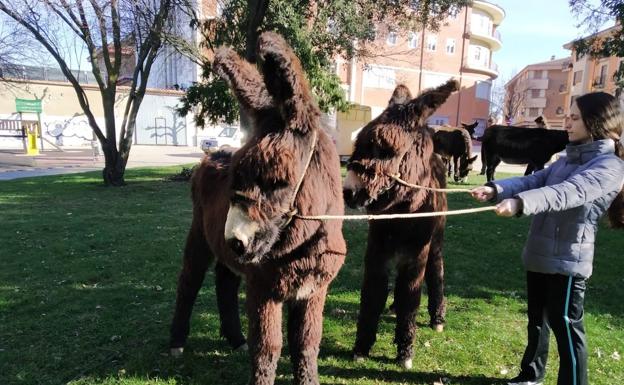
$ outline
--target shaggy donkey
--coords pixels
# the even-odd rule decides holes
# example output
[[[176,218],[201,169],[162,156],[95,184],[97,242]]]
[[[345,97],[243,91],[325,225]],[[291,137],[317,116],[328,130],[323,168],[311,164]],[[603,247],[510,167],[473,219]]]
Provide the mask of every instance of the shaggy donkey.
[[[455,182],[466,181],[470,172],[473,168],[473,164],[478,155],[472,156],[472,143],[470,131],[464,127],[468,126],[462,123],[463,127],[442,126],[435,130],[434,139],[434,151],[441,156],[447,167],[447,175],[451,177],[451,169],[453,169],[453,177]],[[471,126],[473,131],[478,122]]]
[[[433,113],[458,87],[458,83],[452,80],[437,88],[426,91],[416,98],[404,103],[391,103],[383,113],[363,128],[356,139],[354,151],[347,165],[347,171],[343,192],[347,204],[352,207],[364,207],[370,214],[444,211],[448,208],[445,194],[403,186],[390,176],[399,173],[402,179],[410,183],[428,187],[441,188],[446,186],[444,162],[433,151],[433,130],[426,125],[426,121]],[[396,316],[395,341],[397,345],[397,360],[406,368],[412,368],[412,347],[416,329],[415,318],[420,302],[423,277],[428,285],[430,325],[439,332],[443,330],[445,307],[443,289],[443,267],[442,248],[445,217],[419,219],[377,220],[370,222],[355,346],[353,350],[354,358],[359,360],[368,355],[375,341],[380,316],[386,304],[390,265],[393,261],[397,269],[394,296]]]
[[[216,290],[221,322],[221,332],[234,348],[246,343],[240,331],[238,308],[238,289],[241,275],[246,280],[247,296],[246,304],[249,321],[248,341],[251,360],[251,384],[273,384],[282,344],[282,305],[288,306],[288,343],[296,384],[318,384],[317,359],[322,331],[322,314],[328,286],[344,262],[346,248],[341,229],[342,221],[304,221],[293,216],[297,212],[307,215],[343,213],[339,160],[335,147],[330,138],[320,127],[318,109],[314,102],[298,59],[283,39],[274,33],[266,32],[259,37],[257,52],[262,64],[262,77],[255,67],[244,61],[233,50],[222,48],[216,54],[214,65],[216,70],[229,84],[239,102],[252,116],[254,131],[247,144],[230,156],[205,159],[192,178],[193,218],[186,245],[182,270],[180,274],[170,344],[173,353],[181,353],[189,332],[189,321],[193,304],[209,264],[216,257]]]

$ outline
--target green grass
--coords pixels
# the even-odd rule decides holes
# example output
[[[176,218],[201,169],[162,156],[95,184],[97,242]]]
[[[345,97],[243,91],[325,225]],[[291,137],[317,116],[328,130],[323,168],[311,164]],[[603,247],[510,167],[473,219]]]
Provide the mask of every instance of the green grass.
[[[167,355],[168,326],[171,318],[182,248],[192,215],[187,183],[163,181],[163,177],[178,172],[179,168],[128,170],[126,188],[102,188],[99,173],[34,178],[0,183],[0,384],[246,384],[249,363],[245,353],[231,353],[219,335],[212,273],[208,274],[196,305],[188,346],[183,358],[176,360]],[[530,220],[499,218],[490,212],[448,218],[445,246],[446,292],[449,306],[445,333],[438,334],[427,328],[426,297],[417,320],[421,326],[416,336],[414,369],[404,372],[394,364],[393,316],[384,314],[371,359],[361,363],[352,362],[349,355],[354,339],[366,235],[366,223],[345,222],[344,231],[349,247],[348,260],[330,289],[326,307],[319,370],[322,384],[431,384],[442,379],[445,384],[496,384],[517,373],[526,335],[524,273],[519,258]],[[603,226],[599,233],[594,275],[588,284],[585,322],[589,341],[590,377],[593,385],[624,384],[624,364],[614,353],[624,354],[624,259],[624,236]],[[279,364],[277,384],[289,384],[292,378],[285,348]],[[451,208],[478,207],[477,203],[463,194],[448,195]],[[553,340],[547,385],[556,384],[557,355]],[[472,176],[472,183],[483,183],[480,177]]]

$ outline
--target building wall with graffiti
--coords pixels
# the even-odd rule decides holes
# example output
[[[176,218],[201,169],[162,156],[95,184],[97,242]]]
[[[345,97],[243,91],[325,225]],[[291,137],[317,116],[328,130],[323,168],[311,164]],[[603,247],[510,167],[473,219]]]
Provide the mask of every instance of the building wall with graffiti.
[[[74,147],[90,147],[95,137],[86,117],[80,107],[73,88],[68,84],[60,82],[28,81],[2,81],[0,85],[0,120],[13,123],[17,121],[37,121],[41,123],[40,131],[44,138],[43,146],[67,148]],[[182,117],[175,111],[183,91],[148,89],[138,114],[134,139],[134,144],[188,146],[196,145],[198,133],[203,133],[195,127],[192,116]],[[84,88],[99,126],[103,129],[104,121],[99,90],[94,86],[85,84]],[[15,98],[42,100],[42,114],[16,112]],[[3,135],[0,131],[0,148],[20,149],[23,145],[21,139],[10,135]],[[124,87],[119,87],[119,94],[116,102],[117,128],[120,125],[127,95]]]

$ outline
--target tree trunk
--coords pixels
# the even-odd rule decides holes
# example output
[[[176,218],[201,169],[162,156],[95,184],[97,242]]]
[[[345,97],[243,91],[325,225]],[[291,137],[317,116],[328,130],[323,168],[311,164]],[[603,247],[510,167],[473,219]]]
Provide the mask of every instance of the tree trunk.
[[[110,144],[108,140],[102,144],[105,161],[105,166],[103,170],[103,179],[106,186],[121,186],[125,185],[124,177],[127,159],[123,159],[116,147],[114,143]]]

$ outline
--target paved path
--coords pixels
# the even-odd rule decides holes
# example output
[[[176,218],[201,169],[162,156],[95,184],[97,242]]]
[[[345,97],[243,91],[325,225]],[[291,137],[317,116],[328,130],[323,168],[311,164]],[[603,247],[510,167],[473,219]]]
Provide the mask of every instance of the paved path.
[[[68,149],[63,152],[57,151],[45,151],[37,156],[30,156],[24,155],[22,150],[0,150],[0,180],[7,180],[28,177],[73,173],[98,170],[102,170],[104,166],[103,156],[94,157],[91,149]],[[182,146],[157,146],[133,145],[128,163],[129,168],[137,167],[164,166],[186,164],[197,162],[203,157],[203,153],[199,148]],[[516,173],[523,173],[526,166],[512,165],[501,163],[496,171]],[[473,146],[473,153],[480,154],[472,168],[478,172],[481,168],[480,145],[477,141]]]
[[[0,180],[6,180],[29,177],[84,172],[104,169],[104,156],[94,157],[91,149],[67,149],[63,152],[59,151],[45,151],[36,156],[26,156],[19,150],[0,150]],[[192,147],[133,145],[128,163],[128,168],[139,167],[176,165],[194,163],[198,161],[203,157],[203,153],[200,149]]]

